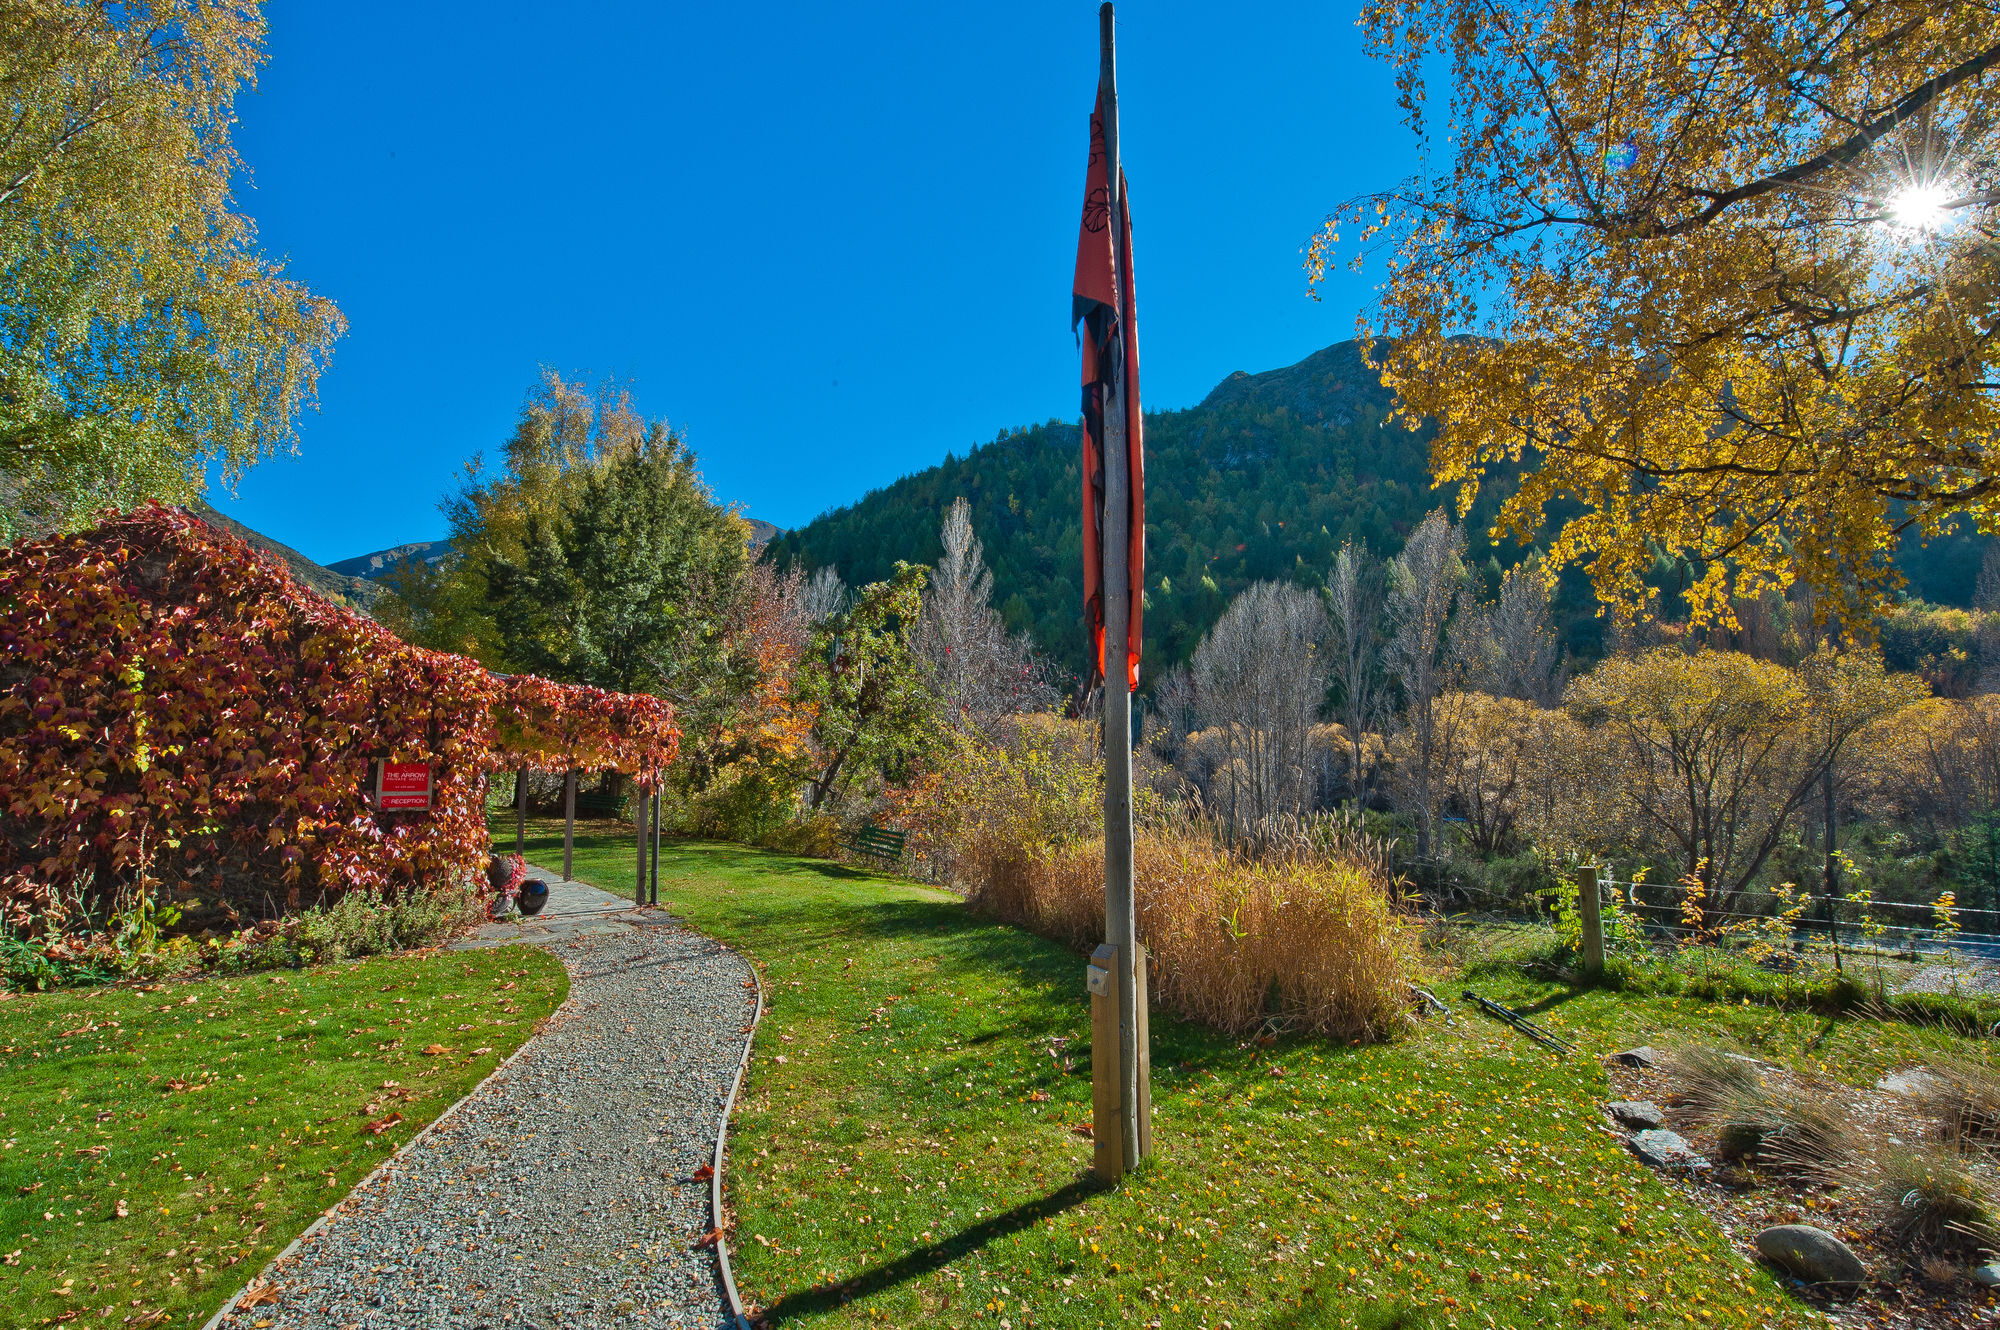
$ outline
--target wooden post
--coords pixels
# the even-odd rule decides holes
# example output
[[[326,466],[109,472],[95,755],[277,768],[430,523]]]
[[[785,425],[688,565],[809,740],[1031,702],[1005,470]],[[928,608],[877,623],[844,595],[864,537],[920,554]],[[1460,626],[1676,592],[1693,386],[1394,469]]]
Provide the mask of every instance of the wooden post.
[[[1124,1172],[1136,1167],[1150,1131],[1140,1125],[1139,1067],[1145,1058],[1140,1049],[1138,957],[1133,871],[1130,678],[1127,658],[1130,611],[1129,577],[1130,467],[1123,340],[1110,349],[1115,369],[1103,411],[1105,495],[1101,561],[1105,617],[1103,728],[1105,775],[1104,801],[1107,944],[1114,948],[1118,1022],[1117,1054],[1119,1139]],[[1109,193],[1108,219],[1121,314],[1125,303],[1123,238],[1125,207],[1120,170],[1113,5],[1105,3],[1100,10],[1102,128]],[[1131,335],[1121,317],[1120,339]]]
[[[633,787],[633,804],[635,812],[637,855],[635,886],[635,907],[644,907],[647,903],[647,856],[651,794],[636,783]]]
[[[1581,927],[1580,954],[1584,974],[1593,979],[1601,977],[1604,967],[1604,953],[1601,908],[1601,893],[1600,868],[1592,864],[1586,881],[1580,874],[1578,884],[1578,910]]]
[[[522,858],[525,854],[525,820],[528,798],[528,780],[529,768],[524,764],[517,773],[516,808],[516,854]]]
[[[563,877],[566,882],[572,880],[574,827],[577,775],[573,769],[564,774],[564,813],[565,819],[563,861]]]
[[[1126,1170],[1126,1153],[1123,1144],[1119,1065],[1120,1032],[1123,1022],[1119,1019],[1118,948],[1106,942],[1095,949],[1086,972],[1091,1008],[1093,1114],[1093,1170],[1102,1181],[1117,1182]]]
[[[659,863],[663,790],[657,788],[653,794],[653,828],[651,870],[650,904],[657,906],[659,902]]]
[[[1136,1023],[1139,1060],[1137,1071],[1137,1104],[1138,1158],[1145,1159],[1152,1154],[1152,1134],[1150,1108],[1150,1056],[1148,951],[1143,943],[1138,943],[1135,952]]]

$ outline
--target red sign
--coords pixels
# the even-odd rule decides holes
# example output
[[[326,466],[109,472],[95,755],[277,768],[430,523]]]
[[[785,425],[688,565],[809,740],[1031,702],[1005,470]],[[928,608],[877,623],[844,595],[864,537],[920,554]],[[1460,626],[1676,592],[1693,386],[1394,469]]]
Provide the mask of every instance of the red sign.
[[[428,810],[431,805],[432,784],[431,769],[429,763],[380,763],[378,767],[376,806],[381,811],[406,810]]]

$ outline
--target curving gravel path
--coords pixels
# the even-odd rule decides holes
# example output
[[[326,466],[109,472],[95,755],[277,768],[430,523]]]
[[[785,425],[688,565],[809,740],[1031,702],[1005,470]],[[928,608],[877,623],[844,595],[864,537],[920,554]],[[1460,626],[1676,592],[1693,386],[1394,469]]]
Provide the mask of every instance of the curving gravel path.
[[[708,1184],[693,1177],[710,1160],[720,1116],[757,1003],[747,962],[704,936],[676,927],[660,926],[558,940],[550,945],[571,973],[571,996],[513,1060],[374,1179],[355,1190],[327,1221],[267,1271],[279,1298],[226,1316],[221,1325],[282,1330],[378,1330],[386,1327],[515,1328],[664,1327],[717,1330],[730,1324],[714,1252],[696,1245],[708,1226]]]

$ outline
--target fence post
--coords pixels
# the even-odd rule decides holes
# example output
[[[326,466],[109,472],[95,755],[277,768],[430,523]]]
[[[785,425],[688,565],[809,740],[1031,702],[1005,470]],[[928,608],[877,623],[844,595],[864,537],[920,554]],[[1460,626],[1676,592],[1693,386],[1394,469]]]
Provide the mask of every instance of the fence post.
[[[1601,908],[1601,893],[1600,868],[1591,864],[1586,881],[1580,873],[1578,884],[1578,906],[1581,925],[1580,954],[1585,975],[1592,979],[1601,978],[1604,968],[1604,951]]]

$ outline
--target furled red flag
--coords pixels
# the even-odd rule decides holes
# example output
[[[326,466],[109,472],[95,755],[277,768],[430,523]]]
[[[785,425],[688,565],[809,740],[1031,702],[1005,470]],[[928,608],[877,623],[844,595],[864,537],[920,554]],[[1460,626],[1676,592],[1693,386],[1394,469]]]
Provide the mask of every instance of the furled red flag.
[[[1085,616],[1091,636],[1092,683],[1106,676],[1105,609],[1101,552],[1104,517],[1104,408],[1116,385],[1122,381],[1128,446],[1130,511],[1127,593],[1130,603],[1127,667],[1132,688],[1137,688],[1142,626],[1144,567],[1143,456],[1129,206],[1121,207],[1122,219],[1111,217],[1108,168],[1101,121],[1102,93],[1090,119],[1091,145],[1073,288],[1073,325],[1082,322],[1082,388],[1084,423],[1082,446],[1082,494]],[[1114,257],[1111,228],[1121,220],[1122,241]],[[1121,169],[1120,201],[1127,198]]]

